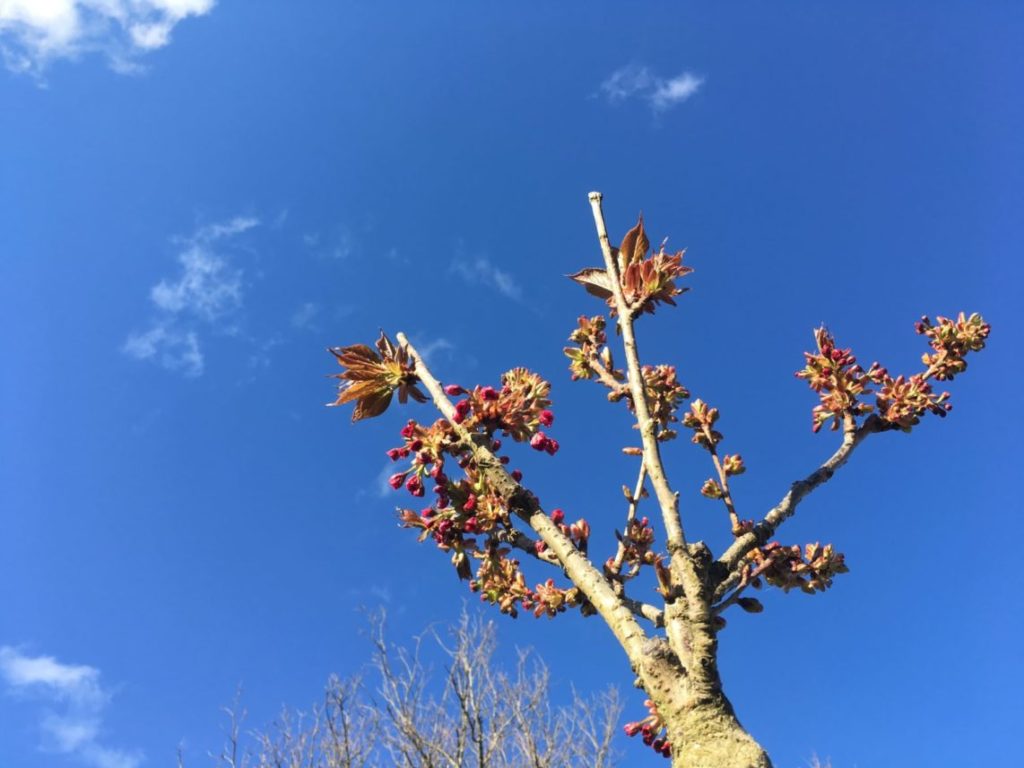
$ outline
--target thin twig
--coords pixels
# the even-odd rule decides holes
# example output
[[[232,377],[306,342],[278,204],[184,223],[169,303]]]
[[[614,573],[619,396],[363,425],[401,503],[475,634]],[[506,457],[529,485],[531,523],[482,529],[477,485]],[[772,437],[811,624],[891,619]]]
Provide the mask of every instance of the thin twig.
[[[617,551],[610,567],[611,572],[618,576],[623,564],[626,551],[625,536],[629,529],[631,523],[634,521],[646,478],[646,465],[641,461],[638,477],[627,511],[626,524],[623,537],[619,541]]]

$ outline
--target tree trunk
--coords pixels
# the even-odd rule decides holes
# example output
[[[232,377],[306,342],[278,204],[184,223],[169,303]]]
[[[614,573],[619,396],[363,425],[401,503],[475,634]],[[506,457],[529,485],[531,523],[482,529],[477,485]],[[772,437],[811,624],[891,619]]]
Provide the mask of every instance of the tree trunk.
[[[709,622],[687,622],[688,667],[684,668],[677,655],[665,640],[650,640],[646,645],[640,670],[640,677],[666,728],[671,746],[673,768],[773,768],[766,752],[745,730],[737,719],[732,706],[722,690],[717,664],[717,640]]]
[[[772,764],[766,752],[743,728],[737,720],[730,704],[723,693],[711,700],[691,701],[674,718],[666,718],[669,737],[672,747],[672,768],[765,768],[771,768]]]

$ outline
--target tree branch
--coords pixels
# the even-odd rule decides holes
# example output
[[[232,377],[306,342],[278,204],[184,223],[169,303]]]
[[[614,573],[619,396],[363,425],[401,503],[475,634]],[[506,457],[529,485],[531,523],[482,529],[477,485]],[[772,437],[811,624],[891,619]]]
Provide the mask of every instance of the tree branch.
[[[794,514],[799,503],[814,490],[829,481],[837,470],[844,465],[857,447],[869,434],[886,430],[885,423],[873,414],[859,427],[848,425],[844,432],[842,443],[830,458],[805,478],[794,482],[782,500],[766,514],[763,520],[750,531],[737,538],[716,561],[715,569],[722,576],[716,591],[716,598],[729,589],[728,583],[733,580],[734,572],[751,550],[766,543],[782,523]]]
[[[598,192],[591,192],[589,198],[610,284],[612,288],[622,336],[630,389],[643,445],[644,461],[661,508],[666,532],[667,545],[670,555],[688,557],[685,547],[686,541],[678,509],[678,497],[671,489],[665,474],[655,433],[655,424],[650,415],[633,326],[633,311],[627,303],[622,289],[618,267],[608,236],[601,205],[603,195]]]
[[[601,572],[583,555],[541,508],[536,498],[516,482],[486,445],[480,444],[467,429],[454,420],[455,410],[437,379],[432,375],[421,356],[403,333],[398,332],[397,339],[406,349],[415,364],[415,372],[432,398],[435,405],[448,421],[467,449],[471,451],[480,469],[494,486],[509,502],[510,510],[529,524],[554,554],[570,579],[581,591],[606,622],[632,662],[637,663],[642,656],[646,636],[632,612],[616,594]]]

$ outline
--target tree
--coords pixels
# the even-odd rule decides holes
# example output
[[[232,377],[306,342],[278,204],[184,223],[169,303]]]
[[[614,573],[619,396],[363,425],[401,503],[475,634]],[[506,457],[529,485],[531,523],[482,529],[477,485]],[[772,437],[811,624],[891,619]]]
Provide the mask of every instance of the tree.
[[[573,380],[593,380],[607,388],[609,401],[624,403],[634,416],[642,444],[622,449],[640,459],[636,485],[624,488],[627,510],[615,554],[600,565],[587,556],[591,530],[585,519],[569,522],[559,508],[546,512],[501,452],[501,436],[553,455],[559,443],[542,431],[553,425],[548,383],[523,367],[505,373],[500,387],[441,385],[402,332],[394,343],[383,331],[374,350],[364,344],[330,349],[343,368],[336,405],[354,403],[353,421],[383,414],[397,390],[399,402],[432,400],[443,417],[428,426],[411,419],[401,429],[402,444],[388,452],[393,461],[409,460],[409,467],[391,476],[391,485],[423,498],[427,481],[433,480],[437,500],[424,510],[400,509],[401,523],[435,542],[474,591],[512,617],[521,609],[552,617],[571,608],[600,616],[619,642],[647,698],[648,715],[624,728],[679,765],[700,768],[765,768],[772,763],[763,749],[741,726],[723,689],[717,665],[717,638],[730,607],[757,614],[763,604],[749,592],[767,587],[808,592],[825,591],[847,567],[831,544],[783,545],[772,538],[805,497],[827,482],[866,439],[895,430],[910,431],[926,414],[947,415],[949,395],[932,387],[964,372],[967,354],[983,348],[990,329],[979,315],[919,320],[915,328],[931,345],[920,372],[894,377],[877,362],[865,369],[823,326],[815,332],[816,349],[805,354],[805,366],[796,373],[820,398],[811,415],[815,433],[826,425],[842,437],[835,452],[807,476],[792,483],[780,502],[757,521],[740,518],[729,484],[746,469],[740,455],[723,453],[718,410],[699,398],[691,400],[672,365],[641,365],[635,328],[638,318],[671,304],[685,290],[676,283],[690,273],[681,252],[652,251],[641,218],[615,249],[608,239],[599,192],[589,195],[604,264],[570,277],[607,305],[607,313],[580,319],[566,350]],[[713,472],[699,493],[722,503],[733,539],[722,553],[686,536],[676,493],[665,473],[660,446],[683,430],[709,456]],[[564,573],[570,583],[560,587],[552,577],[530,588],[514,550]],[[627,594],[627,584],[647,570],[656,576],[661,604],[644,603]],[[656,524],[637,510],[649,486],[655,496],[664,550],[654,549]],[[626,366],[617,369],[606,330],[612,323]],[[445,472],[452,463],[462,472],[458,480]]]
[[[570,705],[552,706],[549,696],[548,668],[529,651],[519,650],[514,670],[508,673],[495,661],[496,641],[494,625],[463,613],[461,621],[444,636],[433,631],[418,639],[412,647],[396,647],[385,640],[383,615],[372,621],[374,653],[370,670],[371,688],[359,678],[328,680],[323,701],[306,712],[284,710],[269,728],[244,734],[241,725],[246,715],[237,702],[225,711],[229,718],[226,743],[215,760],[224,768],[383,768],[390,765],[411,768],[517,768],[524,765],[533,768],[610,768],[614,764],[611,743],[621,709],[615,689],[585,699],[574,692]],[[423,659],[424,652],[439,651],[445,674],[438,692],[429,664]],[[179,768],[185,763],[179,751]]]

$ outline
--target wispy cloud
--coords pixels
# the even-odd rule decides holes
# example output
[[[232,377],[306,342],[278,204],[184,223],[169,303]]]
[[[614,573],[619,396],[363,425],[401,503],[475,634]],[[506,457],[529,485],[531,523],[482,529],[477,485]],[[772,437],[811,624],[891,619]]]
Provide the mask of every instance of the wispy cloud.
[[[297,330],[316,330],[316,319],[320,313],[320,308],[315,302],[305,302],[296,309],[290,320],[291,326]]]
[[[178,255],[179,271],[175,277],[161,280],[150,289],[150,299],[157,312],[148,330],[130,334],[122,346],[123,352],[136,359],[154,361],[166,369],[194,378],[203,373],[205,361],[200,342],[201,330],[215,330],[226,334],[234,331],[233,319],[243,304],[243,271],[232,264],[223,250],[228,241],[260,224],[257,219],[250,217],[236,217],[230,220],[200,227],[191,237],[179,241],[182,248]]]
[[[614,71],[600,86],[601,91],[610,103],[620,103],[630,99],[637,99],[647,102],[654,112],[662,112],[685,101],[697,92],[704,82],[704,78],[689,72],[683,72],[674,77],[666,79],[655,75],[645,66],[631,64]]]
[[[443,337],[439,337],[424,344],[416,343],[416,347],[420,354],[428,364],[435,361],[437,353],[446,353],[450,358],[456,347],[449,339]]]
[[[122,72],[138,71],[138,58],[147,52],[164,47],[170,42],[172,31],[177,24],[188,17],[205,15],[213,8],[216,0],[0,0],[0,51],[9,70],[39,75],[56,59],[74,59],[86,54],[99,53],[105,56],[115,70]]]
[[[450,271],[459,276],[468,283],[482,285],[492,288],[508,298],[518,302],[523,300],[523,292],[519,284],[512,275],[498,267],[485,257],[477,257],[473,259],[458,258],[450,265]]]
[[[28,656],[9,646],[0,646],[0,678],[9,692],[42,703],[39,725],[43,741],[41,746],[44,750],[78,758],[79,762],[94,768],[137,768],[142,762],[142,753],[105,746],[99,740],[104,713],[112,696],[101,684],[99,670],[90,666],[64,664],[50,656]]]
[[[319,256],[331,259],[343,260],[352,255],[356,249],[355,239],[351,231],[347,226],[339,225],[334,233],[326,236],[318,232],[307,232],[301,237],[304,245]]]

